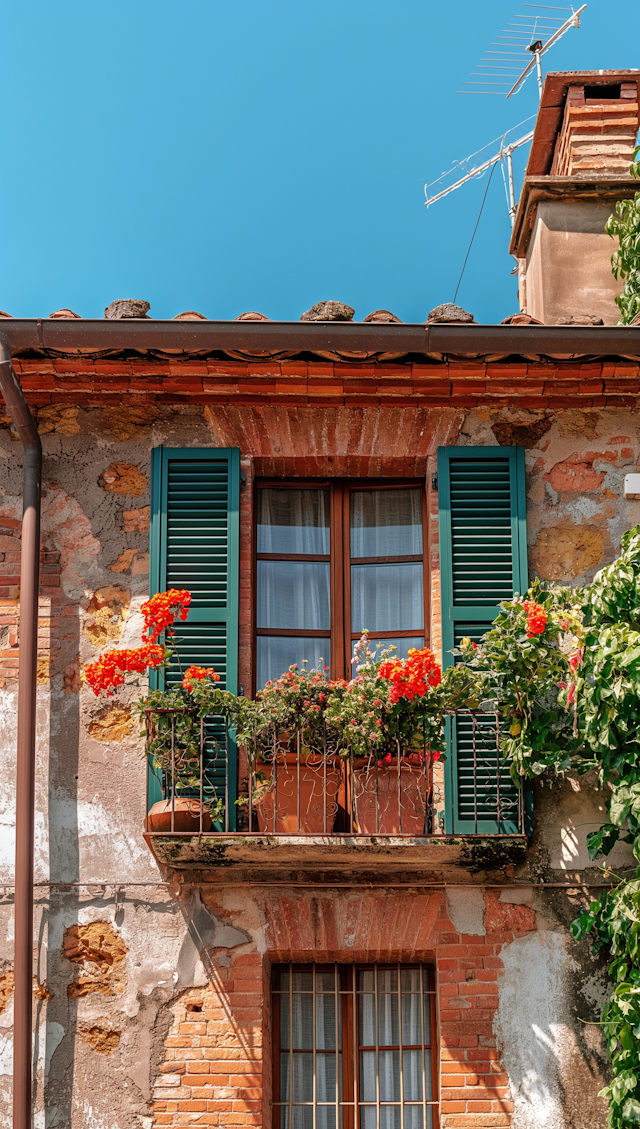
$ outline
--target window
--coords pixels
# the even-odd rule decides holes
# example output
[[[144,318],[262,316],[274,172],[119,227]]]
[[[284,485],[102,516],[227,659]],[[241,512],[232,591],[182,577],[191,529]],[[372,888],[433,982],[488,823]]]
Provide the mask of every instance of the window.
[[[410,647],[424,647],[426,615],[424,485],[403,479],[394,483],[354,481],[261,482],[257,486],[256,517],[256,688],[306,658],[312,667],[323,661],[334,677],[350,677],[353,644],[367,628],[372,641],[387,646],[393,643],[404,657]]]
[[[423,964],[410,966],[296,965],[275,965],[272,976],[274,1070],[273,1075],[274,1129],[437,1129],[435,1037],[435,998],[432,967]]]

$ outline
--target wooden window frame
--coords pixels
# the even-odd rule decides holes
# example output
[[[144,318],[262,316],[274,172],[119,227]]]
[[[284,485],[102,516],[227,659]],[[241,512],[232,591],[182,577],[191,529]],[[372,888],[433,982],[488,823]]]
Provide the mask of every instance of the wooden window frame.
[[[338,1054],[342,1055],[342,1099],[339,1103],[342,1114],[341,1129],[360,1129],[360,1109],[365,1106],[379,1110],[387,1106],[423,1108],[424,1129],[426,1129],[427,1106],[432,1110],[432,1128],[439,1129],[438,1020],[436,1002],[437,995],[435,966],[428,962],[412,962],[403,963],[281,963],[273,965],[271,971],[272,1083],[273,1129],[280,1129],[280,1109],[288,1103],[280,1101],[280,1057],[283,1049],[280,1044],[280,1000],[287,992],[279,987],[279,978],[282,971],[293,973],[313,971],[313,1018],[315,1031],[315,972],[333,970],[340,995],[336,1007],[336,1018],[339,1008],[342,1030],[342,1049],[319,1051],[324,1055]],[[357,977],[361,971],[373,971],[376,1001],[375,1024],[378,1032],[378,971],[398,970],[398,995],[401,991],[400,971],[420,969],[421,993],[421,1016],[424,1012],[423,995],[429,995],[430,1041],[426,1042],[423,1022],[421,1044],[367,1045],[359,1043],[359,1011]],[[426,1078],[423,1065],[423,1098],[416,1101],[398,1102],[380,1100],[379,1086],[375,1103],[363,1100],[360,1095],[359,1055],[361,1051],[375,1052],[377,1056],[380,1049],[385,1052],[413,1050],[430,1052],[432,1098],[426,1097]],[[315,1069],[315,1035],[313,1048],[299,1048],[314,1055]],[[289,1083],[290,1093],[294,1075],[290,1071]],[[284,1052],[293,1053],[297,1048],[287,1047]]]
[[[360,636],[351,631],[351,564],[421,562],[423,566],[423,630],[414,629],[371,632],[372,641],[422,635],[426,646],[430,646],[430,584],[428,532],[429,527],[425,478],[396,479],[384,478],[320,478],[294,479],[269,477],[255,479],[254,484],[252,566],[252,613],[254,649],[259,635],[281,635],[331,638],[331,678],[351,678],[352,643]],[[261,629],[257,627],[257,559],[320,561],[330,563],[330,588],[331,618],[329,631],[286,629]],[[353,491],[404,489],[417,488],[421,489],[423,549],[422,554],[374,558],[351,558],[350,553],[350,495]],[[262,488],[283,489],[327,489],[330,493],[330,555],[296,554],[257,554],[258,509],[256,492]],[[253,663],[253,691],[255,695],[257,663]]]

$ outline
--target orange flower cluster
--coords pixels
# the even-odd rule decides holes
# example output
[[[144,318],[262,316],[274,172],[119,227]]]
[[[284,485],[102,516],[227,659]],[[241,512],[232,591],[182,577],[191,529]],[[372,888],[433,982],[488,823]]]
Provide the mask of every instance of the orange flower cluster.
[[[156,642],[163,630],[170,628],[177,617],[185,622],[192,597],[190,593],[186,590],[169,589],[170,590],[155,595],[141,605],[141,609],[145,622],[145,633],[142,637],[152,643]],[[174,633],[168,630],[168,634]]]
[[[192,691],[194,682],[203,681],[206,677],[214,681],[219,681],[220,677],[213,668],[206,668],[196,665],[192,665],[187,668],[184,674],[182,681],[182,686],[188,691]]]
[[[148,643],[139,648],[116,650],[107,652],[94,662],[88,664],[84,669],[84,677],[96,695],[104,690],[107,696],[112,696],[115,687],[124,683],[126,672],[144,673],[148,668],[157,668],[165,660],[165,649],[161,644]]]
[[[396,703],[402,698],[410,700],[417,696],[424,697],[428,686],[436,687],[441,682],[441,671],[431,650],[427,648],[420,650],[410,648],[406,660],[392,659],[381,663],[378,672],[378,678],[387,680],[391,683],[389,694],[391,702]]]
[[[527,637],[532,638],[536,635],[543,633],[547,624],[548,614],[542,606],[533,601],[524,601],[523,604],[524,609],[527,614]]]

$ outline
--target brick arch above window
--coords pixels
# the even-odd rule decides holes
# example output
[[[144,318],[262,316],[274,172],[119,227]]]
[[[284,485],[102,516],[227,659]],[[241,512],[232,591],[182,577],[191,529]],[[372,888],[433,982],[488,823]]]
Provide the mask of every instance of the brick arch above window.
[[[243,455],[253,458],[255,473],[261,476],[288,477],[423,477],[427,472],[427,458],[436,454],[437,448],[456,443],[465,414],[459,409],[386,404],[308,406],[278,403],[261,405],[210,405],[204,409],[218,446],[238,447]]]

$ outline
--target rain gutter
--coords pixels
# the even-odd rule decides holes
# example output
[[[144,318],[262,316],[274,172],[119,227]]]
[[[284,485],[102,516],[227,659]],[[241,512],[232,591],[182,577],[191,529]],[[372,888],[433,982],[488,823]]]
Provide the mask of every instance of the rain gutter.
[[[77,319],[1,319],[0,331],[8,340],[13,354],[59,352],[71,354],[108,350],[177,350],[184,353],[236,351],[250,353],[287,351],[293,353],[325,351],[364,353],[461,354],[469,356],[495,354],[640,355],[640,327],[452,324],[325,322],[166,321],[147,319],[103,320]]]
[[[39,435],[11,362],[11,346],[8,337],[0,331],[0,388],[7,410],[23,444],[23,513],[21,539],[19,634],[19,673],[17,741],[15,908],[14,1012],[13,1107],[13,1129],[30,1129],[32,1121],[32,1031],[34,818],[38,603],[39,575],[42,450]]]

